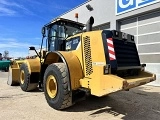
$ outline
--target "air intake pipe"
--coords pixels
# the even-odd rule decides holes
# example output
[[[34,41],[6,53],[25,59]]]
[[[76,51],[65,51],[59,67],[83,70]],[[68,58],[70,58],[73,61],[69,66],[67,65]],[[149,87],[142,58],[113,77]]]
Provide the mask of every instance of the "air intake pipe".
[[[87,22],[86,25],[86,32],[91,31],[92,31],[92,26],[94,23],[94,18],[91,16]]]

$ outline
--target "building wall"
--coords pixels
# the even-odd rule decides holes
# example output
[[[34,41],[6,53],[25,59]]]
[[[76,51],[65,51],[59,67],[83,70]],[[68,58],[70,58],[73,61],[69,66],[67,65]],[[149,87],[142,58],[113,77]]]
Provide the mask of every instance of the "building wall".
[[[116,23],[115,18],[116,20],[115,11],[115,7],[112,6],[116,3],[115,2],[114,0],[102,0],[96,1],[98,0],[94,0],[87,2],[80,6],[70,11],[69,12],[62,15],[59,17],[67,18],[73,20],[75,20],[76,22],[75,13],[78,13],[79,15],[78,21],[85,24],[88,20],[90,16],[93,16],[95,20],[94,26],[100,25],[103,24],[110,23],[110,27],[111,29],[115,29],[116,27]],[[90,11],[86,8],[86,4],[87,5],[90,4],[93,9],[94,10]]]
[[[84,23],[86,23],[90,16],[92,16],[95,18],[95,22],[94,26],[102,26],[99,28],[108,29],[115,29],[129,33],[135,35],[136,43],[137,43],[137,47],[140,57],[141,62],[147,64],[146,70],[157,74],[157,78],[156,82],[153,82],[152,85],[159,85],[160,87],[160,0],[156,3],[144,6],[140,8],[129,11],[122,14],[116,14],[116,8],[117,0],[91,0],[79,6],[60,16],[66,18],[77,21],[76,20],[74,16],[77,12],[79,15],[78,21]],[[94,10],[90,11],[85,6],[89,4],[93,9]],[[108,25],[110,27],[105,27]],[[125,1],[127,0],[122,0]]]
[[[142,15],[135,16],[128,19],[123,20],[119,22],[119,27],[121,31],[129,33],[135,35],[137,46],[137,47],[140,57],[141,62],[146,63],[147,65],[147,70],[148,70],[157,74],[157,77],[159,80],[160,76],[159,72],[160,70],[160,63],[159,65],[160,59],[160,10],[155,10],[157,11],[151,11]],[[160,84],[160,81],[157,80],[155,84]]]
[[[156,81],[151,83],[151,85],[153,85],[160,86],[160,43],[160,2],[157,3],[153,4],[152,4],[135,10],[127,12],[123,14],[119,15],[118,14],[116,18],[117,22],[117,29],[122,31],[125,32],[135,35],[137,46],[138,51],[140,56],[140,59],[141,63],[146,63],[147,65],[146,70],[154,73],[157,75],[157,79]]]

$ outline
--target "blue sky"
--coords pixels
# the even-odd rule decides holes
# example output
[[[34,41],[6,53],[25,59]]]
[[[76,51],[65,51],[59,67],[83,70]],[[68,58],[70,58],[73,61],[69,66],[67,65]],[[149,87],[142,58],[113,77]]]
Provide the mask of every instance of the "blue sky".
[[[37,48],[39,48],[41,41],[41,29],[43,25],[49,22],[54,18],[73,8],[82,3],[86,1],[87,0],[0,0],[0,53],[4,54],[3,53],[5,49],[9,51],[9,56],[12,57],[26,57],[28,54],[28,47],[30,46],[34,46]]]

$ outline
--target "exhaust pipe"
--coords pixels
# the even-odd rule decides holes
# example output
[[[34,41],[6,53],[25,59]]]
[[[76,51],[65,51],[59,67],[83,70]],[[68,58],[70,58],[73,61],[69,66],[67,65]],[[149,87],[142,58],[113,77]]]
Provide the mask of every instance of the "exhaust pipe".
[[[86,32],[91,31],[92,31],[92,26],[94,23],[94,18],[91,16],[87,22],[86,25]]]

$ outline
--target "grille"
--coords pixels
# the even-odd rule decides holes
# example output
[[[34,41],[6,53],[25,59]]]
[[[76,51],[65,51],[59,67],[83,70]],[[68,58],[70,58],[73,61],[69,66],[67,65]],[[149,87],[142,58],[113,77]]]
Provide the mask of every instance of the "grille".
[[[86,74],[87,76],[93,73],[92,63],[91,52],[90,41],[90,37],[86,36],[87,37],[83,37],[84,43],[84,50],[85,62]]]
[[[138,54],[137,49],[135,43],[129,42],[125,42],[121,40],[116,40],[116,39],[112,42],[114,42],[114,47],[116,55],[117,63],[118,67],[122,67],[133,66],[140,66],[140,63]]]

